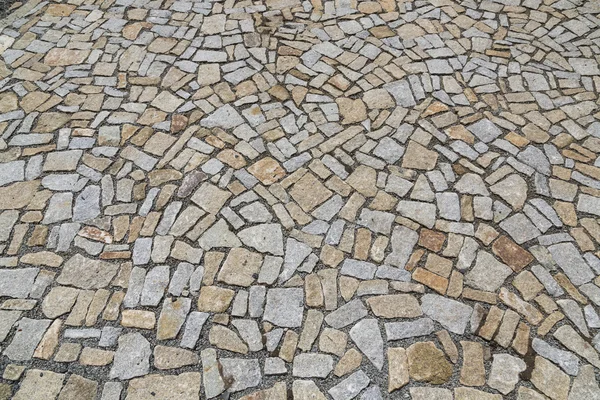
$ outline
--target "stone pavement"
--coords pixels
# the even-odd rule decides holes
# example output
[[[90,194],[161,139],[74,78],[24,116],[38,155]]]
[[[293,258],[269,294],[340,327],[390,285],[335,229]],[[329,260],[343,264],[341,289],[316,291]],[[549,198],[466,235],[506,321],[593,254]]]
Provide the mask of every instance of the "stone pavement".
[[[39,400],[193,399],[298,400],[403,399],[426,400],[580,400],[599,399],[600,343],[600,101],[600,2],[577,0],[440,0],[426,1],[286,0],[198,1],[176,0],[31,0],[0,23],[0,399]]]

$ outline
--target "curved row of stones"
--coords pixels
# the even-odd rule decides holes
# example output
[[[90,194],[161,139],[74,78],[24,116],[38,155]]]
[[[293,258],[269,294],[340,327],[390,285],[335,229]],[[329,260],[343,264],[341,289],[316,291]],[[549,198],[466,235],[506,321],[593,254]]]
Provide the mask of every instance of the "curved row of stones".
[[[579,0],[415,1],[298,0],[228,1],[69,0],[61,2],[30,0],[0,24],[0,399],[302,399],[367,400],[387,398],[482,400],[507,398],[569,400],[600,398],[596,377],[600,366],[600,261],[596,252],[600,236],[600,121],[599,105],[600,5]]]

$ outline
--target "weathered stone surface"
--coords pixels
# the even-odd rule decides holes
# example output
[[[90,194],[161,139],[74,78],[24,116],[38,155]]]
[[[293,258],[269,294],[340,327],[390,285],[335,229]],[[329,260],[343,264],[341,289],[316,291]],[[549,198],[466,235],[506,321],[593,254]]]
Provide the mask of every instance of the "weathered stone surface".
[[[65,375],[46,370],[32,369],[27,371],[24,379],[19,389],[13,398],[19,400],[43,400],[57,397],[62,388],[65,377]]]
[[[488,381],[488,385],[506,395],[513,391],[516,385],[519,381],[519,374],[525,370],[526,366],[525,362],[518,358],[507,354],[494,354],[492,365]]]
[[[5,210],[20,209],[28,205],[33,198],[40,184],[40,180],[32,180],[34,181],[22,182],[18,182],[4,187],[0,187],[0,210]]]
[[[404,386],[409,383],[409,373],[408,360],[405,348],[388,348],[387,354],[388,364],[388,392],[392,392],[403,387]]]
[[[0,270],[0,296],[6,296],[16,298],[26,298],[29,294],[33,286],[35,278],[38,274],[39,270],[38,268],[24,268],[22,269],[4,269]]]
[[[421,300],[423,313],[435,321],[439,322],[450,331],[457,334],[463,334],[471,316],[472,312],[472,307],[454,300],[448,299],[438,295],[432,294],[425,294]]]
[[[535,359],[535,365],[531,377],[532,384],[541,392],[553,399],[567,399],[570,386],[570,380],[568,376],[557,367],[549,361],[537,355]]]
[[[244,244],[262,253],[270,253],[274,255],[283,255],[283,238],[280,224],[261,224],[243,230],[238,233],[238,236]]]
[[[368,305],[376,316],[386,318],[411,318],[418,317],[422,315],[421,307],[415,297],[407,294],[399,294],[397,295],[387,295],[370,297],[367,301]]]
[[[31,359],[35,350],[47,329],[53,321],[45,319],[38,319],[22,318],[17,324],[17,329],[15,335],[9,345],[3,350],[3,355],[14,361],[25,361]]]
[[[153,374],[140,378],[132,379],[128,386],[126,400],[140,400],[152,397],[156,397],[167,400],[172,400],[184,398],[192,400],[200,398],[201,376],[200,372],[185,372],[178,375],[159,375]]]
[[[326,378],[333,369],[333,356],[314,353],[303,353],[296,356],[293,363],[293,374],[295,377],[308,378]]]
[[[442,351],[437,348],[433,342],[420,342],[412,345],[407,349],[407,353],[409,368],[409,373],[411,378],[417,381],[427,382],[433,384],[442,384],[448,381],[452,374],[452,367],[445,357]]]
[[[262,2],[136,1],[45,1],[15,2],[0,23],[0,350],[3,366],[0,398],[52,399],[193,398],[380,400],[386,398],[496,400],[504,397],[522,400],[600,398],[593,368],[600,367],[600,251],[600,118],[597,2],[567,0],[425,1],[269,0]]]
[[[376,320],[374,319],[363,319],[353,326],[350,331],[350,336],[357,346],[367,357],[377,369],[381,370],[383,368],[384,358],[383,339]]]
[[[302,289],[269,289],[267,292],[265,309],[263,319],[281,327],[297,327],[301,326],[303,318],[304,300],[304,294]]]
[[[234,248],[229,253],[218,274],[218,280],[230,285],[243,286],[248,287],[255,281],[255,277],[259,270],[262,263],[262,257],[260,254],[249,251],[243,248]]]
[[[149,342],[139,333],[129,333],[119,337],[118,344],[110,374],[111,379],[129,379],[144,375],[148,373],[150,366],[149,360],[152,352]]]
[[[83,289],[99,289],[108,286],[111,281],[116,275],[118,268],[118,264],[84,257],[80,254],[76,254],[64,263],[61,273],[57,278],[57,282],[63,285],[68,285],[77,287]]]

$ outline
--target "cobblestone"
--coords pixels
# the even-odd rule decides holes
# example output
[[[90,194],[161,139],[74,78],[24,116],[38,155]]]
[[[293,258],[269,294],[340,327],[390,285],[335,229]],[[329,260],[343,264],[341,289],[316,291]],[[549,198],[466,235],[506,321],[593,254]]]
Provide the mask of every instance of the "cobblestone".
[[[388,398],[479,400],[507,398],[572,400],[600,398],[596,377],[600,363],[600,225],[600,72],[599,3],[570,0],[417,1],[360,0],[152,1],[32,0],[14,5],[0,26],[0,399],[288,399],[374,400]]]

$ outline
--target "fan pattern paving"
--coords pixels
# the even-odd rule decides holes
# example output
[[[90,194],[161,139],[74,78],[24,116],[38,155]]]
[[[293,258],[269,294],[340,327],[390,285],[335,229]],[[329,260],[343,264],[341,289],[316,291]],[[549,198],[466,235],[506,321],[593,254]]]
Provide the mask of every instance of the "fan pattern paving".
[[[476,400],[579,400],[600,399],[596,377],[600,367],[600,108],[600,2],[577,0],[376,0],[244,0],[240,1],[134,0],[32,0],[16,6],[0,25],[0,400],[234,399],[255,400],[353,399]]]

